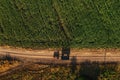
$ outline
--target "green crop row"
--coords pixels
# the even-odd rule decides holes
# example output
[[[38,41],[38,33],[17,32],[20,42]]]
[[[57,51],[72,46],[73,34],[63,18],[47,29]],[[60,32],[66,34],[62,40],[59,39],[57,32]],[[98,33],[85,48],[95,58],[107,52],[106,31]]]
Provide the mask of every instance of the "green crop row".
[[[0,0],[0,45],[8,45],[26,47],[62,47],[66,46],[73,47],[120,47],[120,36],[119,38],[120,32],[120,12],[119,8],[120,2],[119,0],[71,0]]]

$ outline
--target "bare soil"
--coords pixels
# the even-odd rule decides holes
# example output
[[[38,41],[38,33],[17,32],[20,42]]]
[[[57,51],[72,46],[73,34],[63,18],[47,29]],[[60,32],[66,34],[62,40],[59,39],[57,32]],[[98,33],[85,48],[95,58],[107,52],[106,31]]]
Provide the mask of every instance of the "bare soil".
[[[28,60],[34,61],[34,60],[38,62],[47,60],[53,62],[57,62],[57,61],[61,63],[62,61],[62,63],[65,62],[70,62],[73,57],[75,58],[77,62],[82,62],[87,60],[88,61],[101,61],[99,62],[108,61],[108,62],[111,61],[109,62],[114,61],[112,62],[116,61],[119,62],[120,60],[120,49],[86,49],[88,48],[80,49],[71,49],[70,52],[70,60],[64,61],[59,58],[60,59],[56,59],[53,57],[54,53],[54,51],[57,49],[42,49],[38,50],[40,49],[36,50],[31,49],[15,48],[7,46],[3,46],[1,47],[0,48],[0,55],[4,55],[8,54],[12,56],[14,56],[25,60],[29,59]],[[60,49],[59,50],[60,54],[62,53]]]

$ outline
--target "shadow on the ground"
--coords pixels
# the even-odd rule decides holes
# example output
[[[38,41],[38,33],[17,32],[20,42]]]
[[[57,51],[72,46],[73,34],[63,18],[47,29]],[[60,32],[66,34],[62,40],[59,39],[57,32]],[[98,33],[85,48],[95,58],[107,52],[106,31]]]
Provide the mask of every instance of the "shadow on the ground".
[[[70,65],[71,71],[71,73],[74,74],[77,69],[77,60],[75,56],[74,55],[71,59],[71,64],[70,62],[71,67]]]
[[[116,68],[118,67],[118,63],[116,62],[109,62],[105,63],[95,62],[86,61],[81,63],[80,62],[78,66],[77,60],[75,56],[73,56],[71,60],[71,72],[72,74],[76,74],[76,76],[75,80],[98,80],[98,76],[100,79],[101,73],[104,77],[104,72],[106,75],[107,71],[108,73],[115,72],[116,72]]]
[[[16,57],[11,56],[10,54],[7,54],[2,56],[1,55],[0,60],[1,60],[14,61],[22,61]]]
[[[78,77],[77,75],[76,80],[80,79],[78,78],[83,78],[85,80],[97,80],[98,75],[99,77],[100,72],[99,63],[97,62],[93,62],[87,61],[80,64],[80,69],[78,73]]]

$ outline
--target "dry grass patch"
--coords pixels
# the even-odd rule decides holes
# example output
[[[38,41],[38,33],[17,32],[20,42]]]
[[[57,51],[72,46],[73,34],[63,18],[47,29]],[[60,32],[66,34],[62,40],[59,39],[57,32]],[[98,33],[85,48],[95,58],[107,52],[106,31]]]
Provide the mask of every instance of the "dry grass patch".
[[[13,68],[19,65],[21,63],[17,61],[10,61],[10,62],[6,60],[7,61],[0,61],[0,73],[4,72]]]
[[[19,65],[20,65],[21,61],[20,63],[19,59],[12,57],[9,55],[4,55],[6,56],[2,56],[0,59],[0,73],[7,71],[16,67]]]

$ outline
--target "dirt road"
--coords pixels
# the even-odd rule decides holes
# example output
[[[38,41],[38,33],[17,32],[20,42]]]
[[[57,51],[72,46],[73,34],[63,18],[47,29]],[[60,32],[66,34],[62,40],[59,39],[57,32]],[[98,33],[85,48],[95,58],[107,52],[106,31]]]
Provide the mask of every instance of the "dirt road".
[[[45,63],[67,63],[72,62],[70,61],[74,58],[76,61],[76,62],[80,63],[78,62],[90,61],[94,61],[105,62],[103,61],[110,62],[120,62],[120,50],[116,49],[110,49],[106,50],[102,49],[81,49],[77,50],[79,49],[75,50],[75,49],[70,50],[70,60],[61,60],[61,58],[57,59],[56,60],[53,56],[54,52],[54,49],[50,49],[36,50],[24,49],[16,48],[4,47],[0,47],[0,55],[4,55],[9,54],[11,56],[17,57],[24,61],[29,61]],[[61,55],[61,50],[60,53]]]

